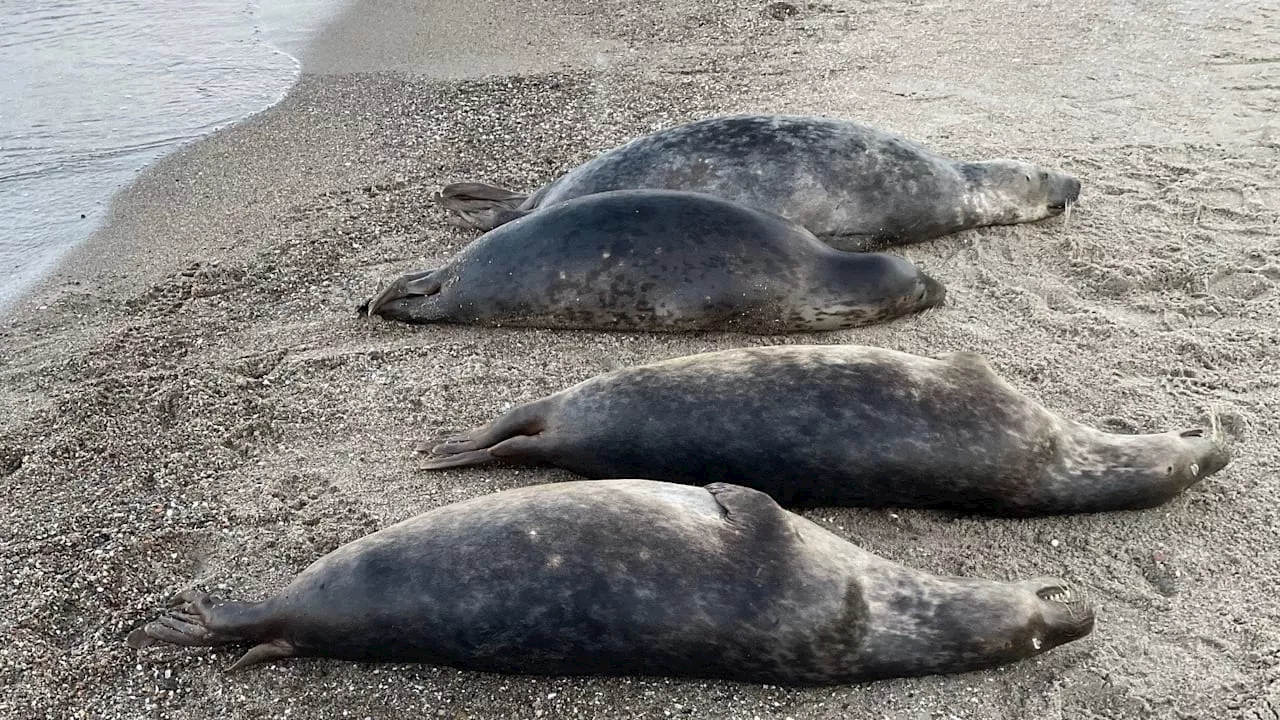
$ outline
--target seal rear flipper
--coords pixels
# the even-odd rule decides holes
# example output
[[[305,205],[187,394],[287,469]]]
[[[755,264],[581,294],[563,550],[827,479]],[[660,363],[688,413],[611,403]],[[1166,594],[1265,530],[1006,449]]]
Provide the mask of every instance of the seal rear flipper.
[[[539,400],[516,408],[488,424],[459,435],[445,438],[440,442],[420,444],[415,450],[432,456],[419,465],[419,469],[428,470],[483,464],[503,457],[517,459],[530,456],[546,441],[540,437],[546,427],[546,400]]]
[[[398,278],[374,297],[357,308],[357,314],[371,317],[378,313],[379,309],[388,303],[398,299],[414,296],[429,296],[439,293],[442,288],[442,282],[438,275],[438,268],[404,275]]]
[[[129,634],[127,643],[136,649],[148,647],[156,642],[166,642],[171,644],[194,647],[201,646],[215,646],[237,642],[241,638],[234,636],[221,635],[210,630],[198,615],[177,610],[173,610]]]
[[[125,641],[133,649],[142,649],[160,642],[189,647],[209,647],[262,641],[264,625],[263,603],[251,602],[226,602],[197,590],[187,590],[174,597],[169,610],[157,619],[131,631]]]
[[[456,215],[454,225],[488,231],[528,213],[520,208],[529,195],[482,183],[466,182],[447,185],[431,199]]]

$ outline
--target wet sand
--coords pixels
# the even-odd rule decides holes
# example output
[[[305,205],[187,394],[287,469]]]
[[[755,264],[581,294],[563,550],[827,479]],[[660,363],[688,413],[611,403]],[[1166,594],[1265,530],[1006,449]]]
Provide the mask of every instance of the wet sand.
[[[530,4],[540,20],[523,25],[495,3],[466,13],[444,4],[428,16],[385,9],[365,23],[359,6],[315,45],[304,79],[279,106],[165,159],[116,199],[111,222],[0,328],[0,483],[5,530],[0,548],[0,717],[313,718],[697,717],[718,718],[1275,718],[1280,711],[1280,547],[1276,546],[1280,403],[1280,61],[1280,11],[1237,3],[1028,5],[1012,2],[798,4],[798,16],[776,21],[760,1],[653,3]],[[932,572],[1008,579],[1053,573],[1087,587],[1099,609],[1095,634],[1036,659],[993,671],[832,688],[792,689],[665,679],[504,677],[433,667],[296,660],[226,676],[237,650],[127,649],[124,634],[157,613],[170,593],[194,585],[246,600],[271,593],[325,551],[425,509],[504,488],[572,477],[558,470],[496,467],[427,474],[414,470],[417,440],[484,422],[502,410],[615,367],[712,349],[781,342],[858,342],[925,354],[981,351],[1012,384],[1066,416],[1119,432],[1159,431],[1217,421],[1234,443],[1235,462],[1168,505],[1151,511],[1014,521],[917,511],[816,510],[804,514],[879,554]],[[949,286],[949,306],[885,326],[791,338],[603,334],[394,324],[356,319],[352,309],[394,274],[442,263],[475,235],[452,228],[425,197],[445,182],[472,178],[526,190],[634,135],[693,118],[741,111],[816,113],[853,118],[904,133],[958,158],[1015,157],[1066,169],[1085,182],[1080,205],[1067,221],[971,231],[899,251]],[[430,41],[455,37],[446,54]]]

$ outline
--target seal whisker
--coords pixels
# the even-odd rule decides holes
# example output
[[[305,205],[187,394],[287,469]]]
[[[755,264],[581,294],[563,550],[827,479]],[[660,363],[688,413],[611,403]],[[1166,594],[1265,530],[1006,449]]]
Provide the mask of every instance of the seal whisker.
[[[1224,446],[1228,444],[1228,439],[1222,425],[1219,406],[1215,403],[1208,406],[1208,415],[1211,437],[1214,442]]]

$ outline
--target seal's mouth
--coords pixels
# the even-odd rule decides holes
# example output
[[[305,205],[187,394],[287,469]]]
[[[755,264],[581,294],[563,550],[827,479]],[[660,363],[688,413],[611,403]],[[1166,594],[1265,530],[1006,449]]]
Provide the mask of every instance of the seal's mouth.
[[[1070,604],[1083,600],[1082,593],[1077,592],[1073,587],[1062,585],[1055,584],[1043,587],[1037,590],[1036,594],[1043,600],[1057,603]]]
[[[1052,215],[1059,215],[1078,202],[1082,184],[1074,178],[1066,176],[1058,176],[1051,181],[1047,210]]]

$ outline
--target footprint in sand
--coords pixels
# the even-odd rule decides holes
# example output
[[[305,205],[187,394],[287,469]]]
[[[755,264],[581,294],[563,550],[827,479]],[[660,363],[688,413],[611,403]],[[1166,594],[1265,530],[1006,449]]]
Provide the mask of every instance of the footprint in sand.
[[[1274,288],[1274,282],[1262,273],[1230,271],[1216,275],[1209,283],[1209,290],[1214,295],[1248,301],[1256,300],[1268,294]]]

